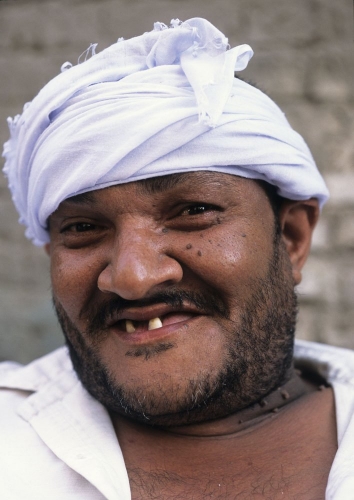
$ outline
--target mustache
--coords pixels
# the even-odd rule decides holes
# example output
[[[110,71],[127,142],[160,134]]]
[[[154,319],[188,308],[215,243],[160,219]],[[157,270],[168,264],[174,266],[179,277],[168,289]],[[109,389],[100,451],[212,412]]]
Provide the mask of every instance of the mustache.
[[[177,310],[182,308],[187,303],[193,306],[202,313],[216,315],[229,320],[230,313],[228,308],[218,295],[209,292],[205,293],[181,290],[170,290],[157,293],[147,298],[139,300],[127,300],[117,296],[106,302],[96,306],[91,304],[80,312],[80,317],[85,317],[87,322],[86,333],[91,336],[96,335],[98,330],[104,330],[111,318],[117,315],[122,315],[124,311],[130,308],[140,308],[150,306],[157,304],[166,304]]]

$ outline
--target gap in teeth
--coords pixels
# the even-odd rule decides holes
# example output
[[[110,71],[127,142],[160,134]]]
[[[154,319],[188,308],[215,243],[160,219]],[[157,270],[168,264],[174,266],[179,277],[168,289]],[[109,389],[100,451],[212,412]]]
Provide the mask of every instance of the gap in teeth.
[[[152,330],[160,328],[163,326],[162,323],[161,319],[158,317],[149,320],[148,325],[148,330]],[[133,333],[137,330],[136,329],[132,320],[127,319],[125,320],[126,332],[129,333]]]

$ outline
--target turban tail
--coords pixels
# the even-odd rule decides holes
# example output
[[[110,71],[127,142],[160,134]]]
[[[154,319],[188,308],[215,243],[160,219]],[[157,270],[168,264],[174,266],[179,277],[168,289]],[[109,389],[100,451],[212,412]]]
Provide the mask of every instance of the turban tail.
[[[279,194],[286,198],[298,200],[316,197],[322,207],[329,194],[303,138],[292,129],[281,111],[271,99],[257,89],[234,77],[234,72],[245,68],[254,52],[247,44],[229,50],[226,37],[206,20],[197,18],[181,23],[173,20],[171,28],[156,22],[153,31],[129,40],[120,41],[84,62],[63,72],[47,84],[33,101],[25,106],[23,114],[9,120],[11,139],[4,145],[5,170],[21,222],[27,226],[26,235],[39,245],[48,242],[47,220],[63,200],[77,194],[121,183],[186,171],[209,170],[264,180],[278,187]]]

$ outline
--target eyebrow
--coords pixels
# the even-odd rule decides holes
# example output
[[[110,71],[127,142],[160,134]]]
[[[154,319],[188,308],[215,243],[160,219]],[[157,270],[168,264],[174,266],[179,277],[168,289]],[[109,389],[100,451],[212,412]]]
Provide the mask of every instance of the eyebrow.
[[[190,175],[190,171],[186,173],[179,173],[145,179],[136,182],[139,190],[144,194],[157,194],[171,189],[184,182],[184,180]]]
[[[93,192],[86,192],[76,195],[75,195],[63,201],[62,203],[66,203],[67,202],[77,204],[91,204],[95,203],[95,197]],[[57,209],[47,218],[46,222],[46,226],[45,228],[48,232],[50,229],[50,221],[52,216],[56,213],[58,209]]]
[[[184,181],[187,176],[191,173],[189,172],[185,173],[181,173],[173,174],[140,180],[135,182],[135,183],[142,194],[155,194],[160,193],[173,188]],[[95,191],[89,191],[71,197],[66,199],[65,202],[68,202],[76,204],[91,204],[95,203]]]
[[[85,192],[71,197],[65,200],[65,201],[70,202],[76,204],[91,204],[95,202],[95,197],[94,192]]]

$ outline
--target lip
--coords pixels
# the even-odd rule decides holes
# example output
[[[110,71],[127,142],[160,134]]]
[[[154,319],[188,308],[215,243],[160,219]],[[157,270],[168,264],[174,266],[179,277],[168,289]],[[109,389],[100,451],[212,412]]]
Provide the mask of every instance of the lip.
[[[194,315],[180,321],[167,325],[161,327],[153,330],[137,331],[132,333],[124,332],[113,327],[111,330],[115,332],[124,343],[131,345],[139,345],[151,343],[173,335],[173,334],[186,332],[191,324],[203,316],[199,315]]]
[[[114,314],[110,317],[105,326],[108,329],[114,327],[119,322],[123,320],[142,321],[149,321],[149,320],[157,317],[161,318],[173,314],[188,315],[192,316],[199,315],[207,315],[204,311],[197,309],[191,305],[185,304],[177,308],[164,304],[157,304],[152,306],[135,308],[127,308],[120,312],[121,313]]]
[[[107,322],[105,328],[110,331],[126,344],[131,346],[152,343],[174,334],[186,332],[190,324],[199,318],[207,316],[208,314],[191,304],[187,303],[174,307],[168,304],[160,304],[162,303],[149,306],[133,307],[124,309],[112,315]],[[162,321],[164,326],[152,330],[137,328],[135,332],[127,332],[123,323],[125,320],[129,320],[139,322],[148,322],[148,320],[159,317]]]

